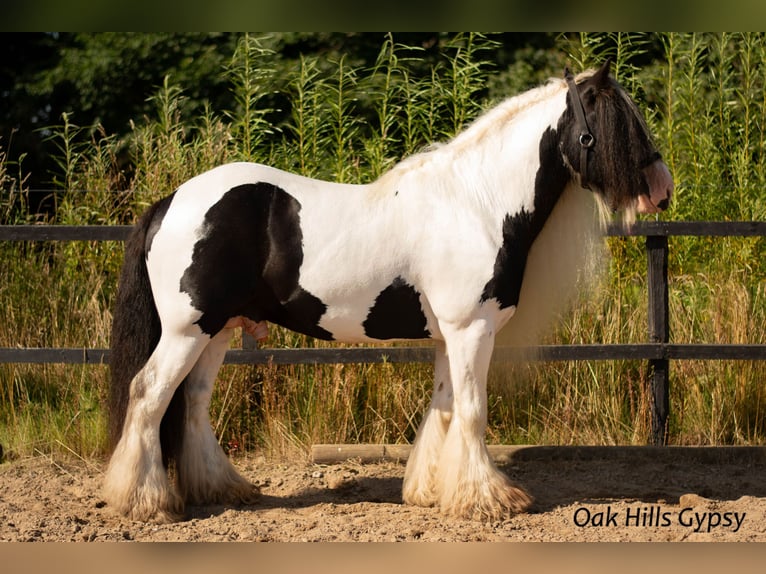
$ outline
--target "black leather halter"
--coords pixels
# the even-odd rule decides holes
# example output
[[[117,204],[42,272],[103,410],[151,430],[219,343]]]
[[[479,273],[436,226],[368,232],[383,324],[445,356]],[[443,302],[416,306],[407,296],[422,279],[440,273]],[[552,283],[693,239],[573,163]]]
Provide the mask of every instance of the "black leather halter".
[[[590,189],[588,182],[587,172],[588,160],[588,153],[593,147],[595,143],[595,139],[589,128],[586,117],[583,105],[572,74],[566,67],[564,77],[567,83],[573,108],[580,133],[578,139],[581,147],[580,156],[580,167],[581,185],[586,189]]]

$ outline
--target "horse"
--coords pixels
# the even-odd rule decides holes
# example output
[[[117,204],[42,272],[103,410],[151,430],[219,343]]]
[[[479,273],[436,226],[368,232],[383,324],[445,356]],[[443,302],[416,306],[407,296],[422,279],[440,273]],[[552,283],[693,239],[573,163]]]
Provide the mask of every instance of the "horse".
[[[435,345],[434,383],[430,404],[420,424],[403,476],[403,503],[437,508],[446,515],[477,520],[500,520],[528,509],[532,498],[495,466],[486,449],[487,401],[486,383],[495,337],[517,310],[529,253],[557,204],[589,202],[605,212],[656,213],[668,207],[674,182],[635,103],[611,75],[608,62],[599,68],[553,80],[497,104],[449,141],[409,156],[369,184],[345,184],[316,180],[260,164],[241,162],[220,165],[185,182],[142,214],[126,243],[113,317],[111,347],[110,432],[113,448],[102,486],[106,505],[136,521],[170,522],[182,519],[186,504],[254,504],[260,490],[238,474],[218,443],[208,417],[215,378],[236,327],[263,339],[271,323],[323,340],[353,343],[431,338]],[[554,230],[542,256],[555,260],[558,246],[572,240]]]

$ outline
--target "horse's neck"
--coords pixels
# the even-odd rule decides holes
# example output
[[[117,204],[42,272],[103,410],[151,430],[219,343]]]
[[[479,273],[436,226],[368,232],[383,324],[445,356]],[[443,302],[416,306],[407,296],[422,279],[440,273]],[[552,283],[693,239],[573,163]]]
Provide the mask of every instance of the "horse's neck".
[[[440,163],[450,165],[455,180],[477,204],[485,207],[501,217],[524,210],[530,212],[544,210],[539,216],[547,217],[570,179],[570,174],[563,163],[556,139],[552,134],[564,109],[563,98],[551,99],[527,108],[503,124],[492,126],[485,121],[472,127],[452,143],[437,151],[447,156]]]

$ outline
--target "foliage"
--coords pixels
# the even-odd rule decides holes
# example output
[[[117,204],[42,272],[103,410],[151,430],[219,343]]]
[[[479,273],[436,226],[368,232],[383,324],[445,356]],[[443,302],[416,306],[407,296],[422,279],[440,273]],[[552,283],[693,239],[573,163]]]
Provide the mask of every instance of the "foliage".
[[[44,141],[65,112],[71,122],[86,128],[101,126],[104,132],[121,140],[132,135],[131,125],[154,115],[154,105],[150,99],[168,76],[172,84],[183,89],[182,114],[186,118],[199,117],[207,107],[219,114],[225,111],[239,115],[247,97],[237,88],[232,66],[242,65],[242,35],[230,33],[47,33],[5,34],[0,37],[0,46],[5,57],[0,68],[0,138],[16,140],[8,159],[18,161],[22,156],[32,189],[49,188],[51,174],[55,169]],[[262,90],[261,103],[274,124],[289,123],[291,111],[285,96],[302,59],[313,60],[326,77],[342,57],[350,69],[367,70],[374,65],[384,38],[383,33],[313,33],[292,32],[259,35],[260,49],[269,51],[270,89],[251,84],[251,89]],[[430,79],[431,68],[441,60],[443,44],[452,40],[447,33],[390,33],[396,45],[413,47],[418,57],[409,61],[408,72],[412,79]],[[499,43],[492,47],[486,59],[501,62],[518,60],[515,53],[532,45],[538,53],[553,46],[552,34],[508,34],[496,35]],[[374,114],[362,91],[356,95],[367,120]],[[252,50],[255,36],[251,36],[248,49]],[[261,71],[251,66],[253,78]]]
[[[66,83],[90,82],[92,91],[117,81],[153,82],[154,92],[126,119],[124,132],[108,127],[106,116],[80,120],[85,106],[61,110],[40,133],[53,160],[51,210],[43,214],[31,204],[24,163],[7,156],[14,141],[0,141],[0,216],[3,224],[43,220],[64,224],[130,223],[151,203],[194,175],[223,162],[247,158],[315,177],[351,182],[372,181],[399,160],[433,142],[448,139],[494,101],[561,74],[565,63],[577,70],[612,59],[614,72],[641,105],[676,181],[674,204],[664,217],[675,219],[765,219],[766,41],[763,34],[588,34],[515,38],[482,34],[375,35],[297,33],[208,37],[194,45],[191,35],[65,35],[70,72],[55,67],[62,80],[25,78],[25,89],[56,95]],[[214,396],[212,421],[225,448],[300,453],[312,442],[410,442],[426,406],[433,368],[427,365],[384,365],[255,368],[226,366]],[[644,364],[629,362],[519,364],[509,382],[491,387],[489,436],[493,442],[639,444],[647,441],[650,400]],[[111,304],[121,259],[121,244],[85,243],[7,243],[0,245],[0,346],[108,346]],[[671,328],[674,342],[763,342],[766,316],[766,251],[763,239],[671,238]],[[101,404],[108,374],[102,367],[0,365],[0,443],[20,454],[67,448],[87,457],[105,449]],[[671,442],[701,444],[762,442],[766,431],[766,397],[757,383],[765,376],[763,363],[673,362]],[[609,239],[612,258],[604,283],[577,306],[549,341],[580,343],[644,342],[646,319],[645,264],[642,243],[634,238]],[[147,78],[140,69],[141,57],[163,61],[162,51],[186,54],[188,77],[175,68]],[[293,347],[325,344],[274,327],[269,345]],[[196,65],[210,70],[228,95],[212,97],[194,82],[202,76]],[[90,67],[89,75],[73,72]]]

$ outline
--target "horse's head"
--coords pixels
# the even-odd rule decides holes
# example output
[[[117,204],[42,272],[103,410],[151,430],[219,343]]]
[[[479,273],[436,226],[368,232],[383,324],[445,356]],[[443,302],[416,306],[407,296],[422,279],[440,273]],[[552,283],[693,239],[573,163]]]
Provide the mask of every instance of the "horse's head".
[[[642,213],[656,213],[668,208],[673,188],[672,176],[653,143],[646,124],[636,105],[620,85],[609,74],[610,65],[608,60],[598,71],[575,84],[568,71],[569,92],[567,96],[567,109],[561,120],[561,149],[567,162],[579,177],[581,184],[597,193],[611,210],[634,209]]]

